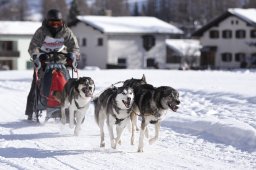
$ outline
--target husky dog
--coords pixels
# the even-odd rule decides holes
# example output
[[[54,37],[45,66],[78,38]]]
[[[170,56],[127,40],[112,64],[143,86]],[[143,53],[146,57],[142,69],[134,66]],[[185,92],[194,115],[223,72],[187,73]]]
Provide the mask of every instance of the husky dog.
[[[123,87],[114,87],[106,89],[100,96],[94,99],[95,109],[95,118],[98,125],[100,129],[100,135],[101,139],[100,143],[100,147],[105,147],[104,134],[104,123],[106,119],[110,137],[111,147],[116,150],[116,145],[120,142],[120,138],[123,131],[125,127],[126,127],[130,120],[130,114],[131,112],[134,99],[134,93],[132,88],[127,86],[126,87],[122,86]],[[116,132],[117,136],[118,137],[114,138],[113,126],[116,125]]]
[[[167,110],[170,109],[175,112],[176,112],[180,103],[178,90],[177,91],[171,87],[167,86],[161,86],[157,88],[152,86],[153,85],[146,84],[138,86],[135,90],[135,112],[139,112],[142,119],[141,123],[141,127],[139,141],[138,152],[143,152],[143,142],[146,128],[149,123],[151,124],[155,124],[155,136],[149,140],[149,143],[152,144],[158,139],[160,127],[160,123],[166,114]]]
[[[54,96],[60,101],[61,105],[61,121],[65,126],[66,120],[66,116],[65,111],[68,107],[69,111],[69,124],[70,128],[74,128],[74,124],[76,121],[76,126],[74,131],[74,135],[78,136],[80,131],[82,122],[84,118],[86,112],[89,106],[91,100],[93,96],[93,93],[95,89],[95,85],[93,80],[89,77],[80,77],[79,79],[71,78],[69,79],[65,85],[61,95],[55,94]]]
[[[143,74],[142,78],[140,79],[136,79],[132,78],[127,80],[123,82],[123,86],[128,86],[133,88],[134,89],[135,89],[141,85],[146,84],[147,84],[145,75]],[[134,139],[135,127],[138,132],[139,129],[137,125],[137,122],[139,113],[135,113],[133,110],[131,113],[132,132],[131,143],[133,146],[134,144]],[[132,107],[136,107],[135,105]],[[148,133],[146,133],[146,137],[147,135]],[[147,132],[147,130],[145,131]]]

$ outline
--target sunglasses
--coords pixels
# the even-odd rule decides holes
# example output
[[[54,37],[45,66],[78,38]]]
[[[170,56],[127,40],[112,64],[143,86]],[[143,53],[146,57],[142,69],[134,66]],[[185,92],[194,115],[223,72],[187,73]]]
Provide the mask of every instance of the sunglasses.
[[[61,21],[48,21],[48,25],[52,27],[62,27],[63,26],[63,22]]]

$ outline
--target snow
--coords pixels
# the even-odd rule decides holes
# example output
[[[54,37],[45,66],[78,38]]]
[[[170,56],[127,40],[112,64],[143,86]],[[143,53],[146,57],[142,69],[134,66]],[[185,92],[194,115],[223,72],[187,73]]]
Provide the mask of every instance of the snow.
[[[250,22],[256,23],[256,9],[252,8],[247,9],[237,8],[231,8],[227,10],[229,11],[229,12],[244,19],[249,21]]]
[[[178,55],[183,56],[200,56],[201,53],[200,50],[202,46],[201,47],[200,42],[199,40],[191,39],[166,39],[166,45],[176,51]]]
[[[183,34],[183,31],[173,25],[167,23],[154,17],[122,17],[102,16],[78,16],[77,18],[81,21],[91,25],[102,31],[106,33],[160,33],[179,34]]]
[[[131,134],[127,128],[122,135],[122,143],[116,150],[111,149],[108,134],[106,132],[106,148],[100,148],[99,129],[95,122],[93,114],[93,105],[89,108],[80,136],[73,136],[73,130],[66,125],[64,129],[60,129],[60,123],[52,119],[46,124],[37,124],[26,121],[24,113],[27,95],[29,90],[32,77],[32,71],[0,71],[0,113],[1,117],[0,126],[0,169],[10,170],[19,169],[47,170],[94,169],[194,169],[198,170],[213,169],[224,169],[245,170],[256,169],[256,92],[255,88],[256,82],[256,70],[215,71],[187,71],[165,70],[105,70],[87,69],[89,70],[79,70],[79,76],[89,76],[94,79],[96,86],[95,96],[112,84],[130,78],[141,78],[144,73],[147,81],[155,86],[167,85],[176,88],[180,94],[181,105],[176,113],[169,111],[165,119],[161,124],[159,140],[154,145],[149,145],[146,138],[144,153],[137,153],[139,131],[136,134],[135,146],[130,145],[130,138]],[[150,136],[154,135],[154,126],[149,127]],[[44,120],[44,115],[39,119]]]
[[[24,21],[0,21],[0,34],[15,35],[33,35],[38,28],[42,25],[42,22]]]

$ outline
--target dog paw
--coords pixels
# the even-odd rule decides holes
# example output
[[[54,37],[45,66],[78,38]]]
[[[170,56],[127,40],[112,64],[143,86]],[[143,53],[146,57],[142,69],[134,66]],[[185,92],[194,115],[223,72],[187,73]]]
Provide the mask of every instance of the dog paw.
[[[64,124],[60,124],[60,130],[63,131],[65,127],[65,125]]]
[[[72,130],[74,128],[74,124],[69,124],[69,126]]]
[[[116,140],[114,138],[111,142],[111,147],[114,149],[116,149]]]
[[[131,138],[131,145],[134,145],[135,142],[133,141],[135,141],[134,138]]]
[[[152,138],[149,140],[149,144],[152,145],[154,142],[155,144],[156,138]]]
[[[101,143],[100,146],[101,147],[105,147],[105,143]]]
[[[143,148],[138,148],[138,151],[136,152],[143,152]]]
[[[74,134],[74,136],[79,136],[79,132],[77,131],[75,131]]]
[[[61,122],[64,126],[66,123],[66,119],[61,119]]]

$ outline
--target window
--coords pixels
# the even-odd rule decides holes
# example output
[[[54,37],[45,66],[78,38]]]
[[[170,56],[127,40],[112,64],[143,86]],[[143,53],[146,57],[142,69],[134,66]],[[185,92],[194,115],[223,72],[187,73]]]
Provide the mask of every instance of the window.
[[[143,46],[146,51],[149,51],[155,44],[155,37],[152,35],[144,35],[143,37],[142,35],[143,41]]]
[[[237,30],[236,33],[236,38],[245,38],[246,37],[246,33],[245,30]]]
[[[232,60],[232,54],[230,53],[222,53],[221,55],[223,63],[224,62],[231,62]]]
[[[0,41],[0,51],[13,51],[14,50],[13,47],[13,42],[11,41]]]
[[[245,53],[236,53],[235,56],[235,61],[238,62],[246,60],[245,59]]]
[[[256,38],[256,30],[251,30],[250,33],[251,38]]]
[[[148,58],[147,61],[147,67],[155,67],[156,65],[155,59],[153,58]]]
[[[87,41],[86,38],[83,38],[82,41],[82,46],[86,46],[87,45]]]
[[[251,63],[254,67],[256,64],[256,53],[252,53],[254,54],[251,54],[251,59],[250,57]]]
[[[230,30],[223,30],[222,35],[222,37],[228,39],[232,38],[232,31]]]
[[[98,38],[97,46],[98,45],[99,46],[103,46],[103,38]]]
[[[211,30],[209,36],[210,34],[210,38],[219,38],[219,31],[217,30]]]
[[[125,66],[126,66],[126,58],[118,58],[118,65]]]

